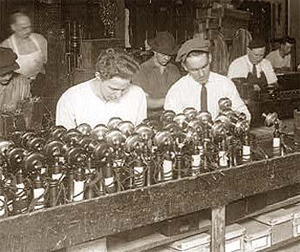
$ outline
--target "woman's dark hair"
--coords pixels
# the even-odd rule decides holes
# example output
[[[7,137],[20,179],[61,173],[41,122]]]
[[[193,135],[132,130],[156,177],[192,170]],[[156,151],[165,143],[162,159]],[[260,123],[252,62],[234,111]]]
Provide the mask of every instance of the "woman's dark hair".
[[[130,56],[123,51],[122,49],[117,49],[109,48],[100,53],[98,57],[96,65],[96,72],[99,72],[101,79],[106,80],[110,79],[116,76],[126,79],[131,79],[133,75],[137,72],[139,68],[139,64]]]

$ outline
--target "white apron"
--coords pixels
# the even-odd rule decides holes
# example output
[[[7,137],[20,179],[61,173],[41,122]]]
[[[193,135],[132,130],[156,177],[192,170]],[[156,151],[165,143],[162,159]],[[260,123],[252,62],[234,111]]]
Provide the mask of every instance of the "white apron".
[[[24,75],[28,78],[32,79],[32,80],[36,78],[37,74],[41,72],[45,73],[44,65],[43,61],[43,57],[41,49],[37,40],[32,36],[29,37],[37,47],[39,49],[38,50],[32,53],[26,54],[24,55],[20,54],[16,44],[15,38],[14,34],[12,37],[11,35],[11,42],[13,47],[13,51],[18,55],[18,59],[15,61],[19,64],[20,68],[14,72],[16,72]]]

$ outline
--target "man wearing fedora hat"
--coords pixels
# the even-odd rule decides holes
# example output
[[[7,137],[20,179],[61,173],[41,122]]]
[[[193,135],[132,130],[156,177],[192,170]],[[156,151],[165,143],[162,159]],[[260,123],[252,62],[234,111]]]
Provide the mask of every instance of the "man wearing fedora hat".
[[[172,56],[176,54],[177,50],[176,42],[172,34],[168,32],[158,32],[154,38],[148,41],[150,47],[154,54],[152,58],[142,64],[141,65],[139,70],[133,78],[132,82],[136,84],[141,86],[147,95],[147,106],[150,113],[153,110],[162,109],[165,100],[165,96],[168,90],[171,86],[174,83],[180,78],[180,74],[178,69],[175,65],[170,62]]]
[[[14,111],[17,107],[17,103],[22,100],[31,97],[30,90],[30,82],[25,76],[18,74],[13,71],[20,69],[18,63],[16,62],[17,56],[11,49],[7,48],[0,47],[0,107],[0,111]]]
[[[233,110],[245,113],[249,121],[250,119],[250,114],[246,106],[240,97],[238,92],[233,82],[228,78],[219,74],[210,71],[210,66],[212,58],[210,51],[210,41],[197,37],[187,41],[182,45],[177,54],[176,61],[181,62],[183,68],[187,71],[187,75],[178,80],[170,89],[167,94],[164,106],[165,109],[172,110],[176,113],[181,113],[186,107],[192,107],[200,111],[207,111],[211,113],[213,120],[217,117],[219,113],[218,101],[222,98],[229,98],[232,102],[232,108]]]

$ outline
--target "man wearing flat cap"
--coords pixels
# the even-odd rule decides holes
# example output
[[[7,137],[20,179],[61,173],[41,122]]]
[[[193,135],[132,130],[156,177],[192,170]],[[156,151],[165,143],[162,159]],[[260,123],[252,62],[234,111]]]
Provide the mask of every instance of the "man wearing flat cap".
[[[175,65],[170,62],[172,55],[176,55],[177,49],[176,42],[172,34],[168,32],[158,32],[155,38],[148,41],[148,43],[154,53],[153,57],[149,60],[143,63],[140,67],[138,73],[134,76],[132,81],[133,83],[141,86],[147,95],[147,106],[150,111],[162,109],[165,99],[166,94],[170,87],[180,78],[180,74],[178,69]]]
[[[18,102],[31,96],[30,91],[30,82],[25,76],[18,74],[14,72],[16,70],[20,68],[16,61],[17,56],[10,48],[6,48],[0,47],[0,107],[0,111],[7,111],[11,112],[16,110]]]
[[[258,38],[254,38],[249,44],[247,48],[247,54],[236,59],[230,64],[228,72],[228,76],[230,79],[241,78],[245,78],[248,83],[252,83],[255,91],[259,91],[268,87],[269,86],[274,86],[277,82],[277,78],[273,68],[271,64],[268,60],[264,58],[266,49],[265,40]]]
[[[250,114],[245,104],[241,99],[237,90],[233,82],[226,77],[210,71],[210,66],[212,58],[210,51],[210,45],[209,41],[198,37],[187,41],[182,45],[177,54],[176,61],[180,61],[183,67],[187,72],[187,74],[176,82],[170,89],[167,94],[164,108],[168,110],[172,110],[177,113],[181,113],[185,108],[190,107],[196,108],[199,111],[207,111],[211,113],[213,120],[217,117],[219,113],[218,101],[222,98],[229,98],[232,102],[232,109],[246,114],[248,121],[251,117]]]

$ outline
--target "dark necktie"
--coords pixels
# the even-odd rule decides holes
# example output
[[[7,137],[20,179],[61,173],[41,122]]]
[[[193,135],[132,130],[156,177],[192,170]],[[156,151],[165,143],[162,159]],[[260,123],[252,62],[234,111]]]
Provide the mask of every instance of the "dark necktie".
[[[257,65],[253,64],[253,68],[252,73],[255,78],[257,78],[257,71],[256,66]]]
[[[207,89],[205,84],[201,84],[201,112],[207,111]]]

